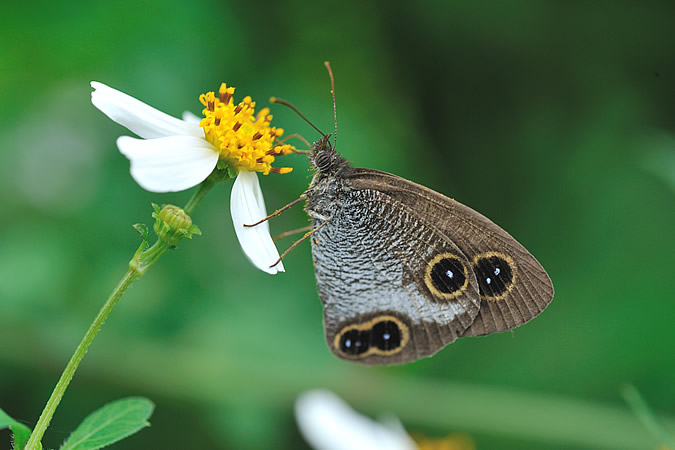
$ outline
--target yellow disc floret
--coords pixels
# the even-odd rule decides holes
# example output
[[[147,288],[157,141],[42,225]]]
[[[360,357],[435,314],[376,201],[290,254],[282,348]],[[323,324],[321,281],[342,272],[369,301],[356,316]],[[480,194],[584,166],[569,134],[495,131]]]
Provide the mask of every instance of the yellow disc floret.
[[[206,139],[220,151],[220,159],[236,170],[244,170],[260,172],[266,175],[270,173],[289,173],[292,168],[274,168],[270,166],[275,160],[276,156],[289,154],[295,149],[292,145],[282,144],[277,140],[283,135],[283,129],[270,126],[272,118],[269,108],[264,108],[255,115],[255,104],[249,96],[245,97],[241,102],[235,105],[233,99],[235,87],[227,87],[224,82],[219,89],[218,98],[213,91],[200,95],[200,101],[205,107],[203,111],[204,117],[199,124],[204,130]]]

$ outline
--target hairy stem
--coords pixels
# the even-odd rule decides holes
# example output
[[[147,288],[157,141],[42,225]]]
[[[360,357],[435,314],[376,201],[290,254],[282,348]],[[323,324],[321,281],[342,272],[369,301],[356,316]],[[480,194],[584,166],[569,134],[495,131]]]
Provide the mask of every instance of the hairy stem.
[[[56,409],[86,352],[108,317],[112,310],[128,287],[132,284],[134,280],[141,276],[139,272],[130,267],[125,275],[113,291],[101,309],[82,339],[64,370],[47,403],[41,414],[39,419],[31,435],[24,448],[27,450],[41,449],[40,442],[46,430]]]
[[[41,440],[67,388],[84,356],[115,306],[130,285],[139,278],[169,249],[169,245],[162,240],[158,240],[153,246],[147,248],[147,242],[143,241],[129,264],[129,269],[109,296],[82,339],[64,370],[41,414],[39,419],[24,448],[28,450],[41,450]],[[186,205],[184,211],[189,215],[193,213],[197,206],[209,190],[216,184],[223,180],[210,177],[200,185]]]

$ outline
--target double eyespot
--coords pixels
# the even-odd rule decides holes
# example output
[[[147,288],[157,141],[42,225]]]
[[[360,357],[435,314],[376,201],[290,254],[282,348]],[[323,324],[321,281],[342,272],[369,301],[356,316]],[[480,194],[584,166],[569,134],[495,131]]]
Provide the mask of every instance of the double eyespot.
[[[500,300],[505,298],[511,291],[515,285],[516,275],[516,265],[512,257],[499,252],[490,251],[475,256],[471,264],[478,282],[480,294],[482,299],[491,300]]]
[[[434,257],[427,265],[424,280],[427,287],[436,298],[447,300],[453,299],[461,295],[467,288],[469,284],[468,270],[466,266],[458,256],[450,253],[442,253]]]
[[[398,353],[406,346],[410,339],[410,332],[408,326],[395,316],[389,315],[382,315],[364,322],[348,325],[338,332],[334,339],[334,348],[343,356],[349,358],[361,358],[372,355],[388,356]]]

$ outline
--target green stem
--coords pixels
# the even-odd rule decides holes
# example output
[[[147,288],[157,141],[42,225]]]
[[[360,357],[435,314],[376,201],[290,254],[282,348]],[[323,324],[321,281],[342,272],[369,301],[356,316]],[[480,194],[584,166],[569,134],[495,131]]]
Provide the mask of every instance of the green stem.
[[[187,215],[192,215],[197,206],[208,192],[216,183],[209,178],[203,182],[203,183],[199,185],[197,189],[183,209]]]
[[[40,442],[50,422],[52,417],[79,365],[95,337],[105,322],[108,316],[126,289],[141,275],[137,270],[130,268],[114,290],[99,312],[69,361],[42,412],[39,419],[24,448],[28,450],[41,449]]]
[[[187,215],[192,215],[197,206],[208,192],[209,192],[211,188],[217,184],[225,182],[231,178],[231,174],[228,170],[220,169],[216,169],[198,187],[197,189],[183,209]]]
[[[115,306],[127,289],[135,280],[139,278],[169,249],[169,245],[162,240],[158,240],[152,247],[146,248],[148,243],[144,240],[129,264],[129,269],[112,292],[85,334],[64,370],[47,403],[41,414],[39,419],[24,448],[26,450],[36,450],[41,449],[41,440],[70,382],[91,344]],[[188,215],[192,214],[197,206],[209,190],[221,180],[210,177],[200,185],[186,205],[184,210]]]

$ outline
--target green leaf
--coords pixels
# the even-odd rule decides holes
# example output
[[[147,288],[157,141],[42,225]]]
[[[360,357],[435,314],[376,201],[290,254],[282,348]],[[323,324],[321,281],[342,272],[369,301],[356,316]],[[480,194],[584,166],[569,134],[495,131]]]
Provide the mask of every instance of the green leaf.
[[[238,171],[233,168],[229,166],[227,166],[227,176],[229,176],[229,178],[236,178],[238,175]]]
[[[133,225],[132,226],[142,237],[144,241],[148,241],[148,228],[145,224],[139,223]]]
[[[8,428],[12,431],[14,438],[14,448],[19,449],[23,449],[32,431],[26,426],[18,422],[5,413],[1,408],[0,410],[0,429]]]
[[[659,440],[661,445],[665,448],[671,449],[675,449],[675,440],[666,430],[635,386],[628,384],[621,387],[621,393],[625,400],[638,418],[654,437]]]
[[[115,401],[107,404],[90,414],[75,430],[61,447],[61,450],[89,450],[98,449],[110,445],[135,433],[145,427],[149,426],[148,420],[154,409],[154,405],[149,399],[138,397],[132,397]]]
[[[191,238],[192,235],[197,235],[201,236],[202,234],[201,230],[196,225],[192,225],[191,229],[189,231],[189,237]]]

